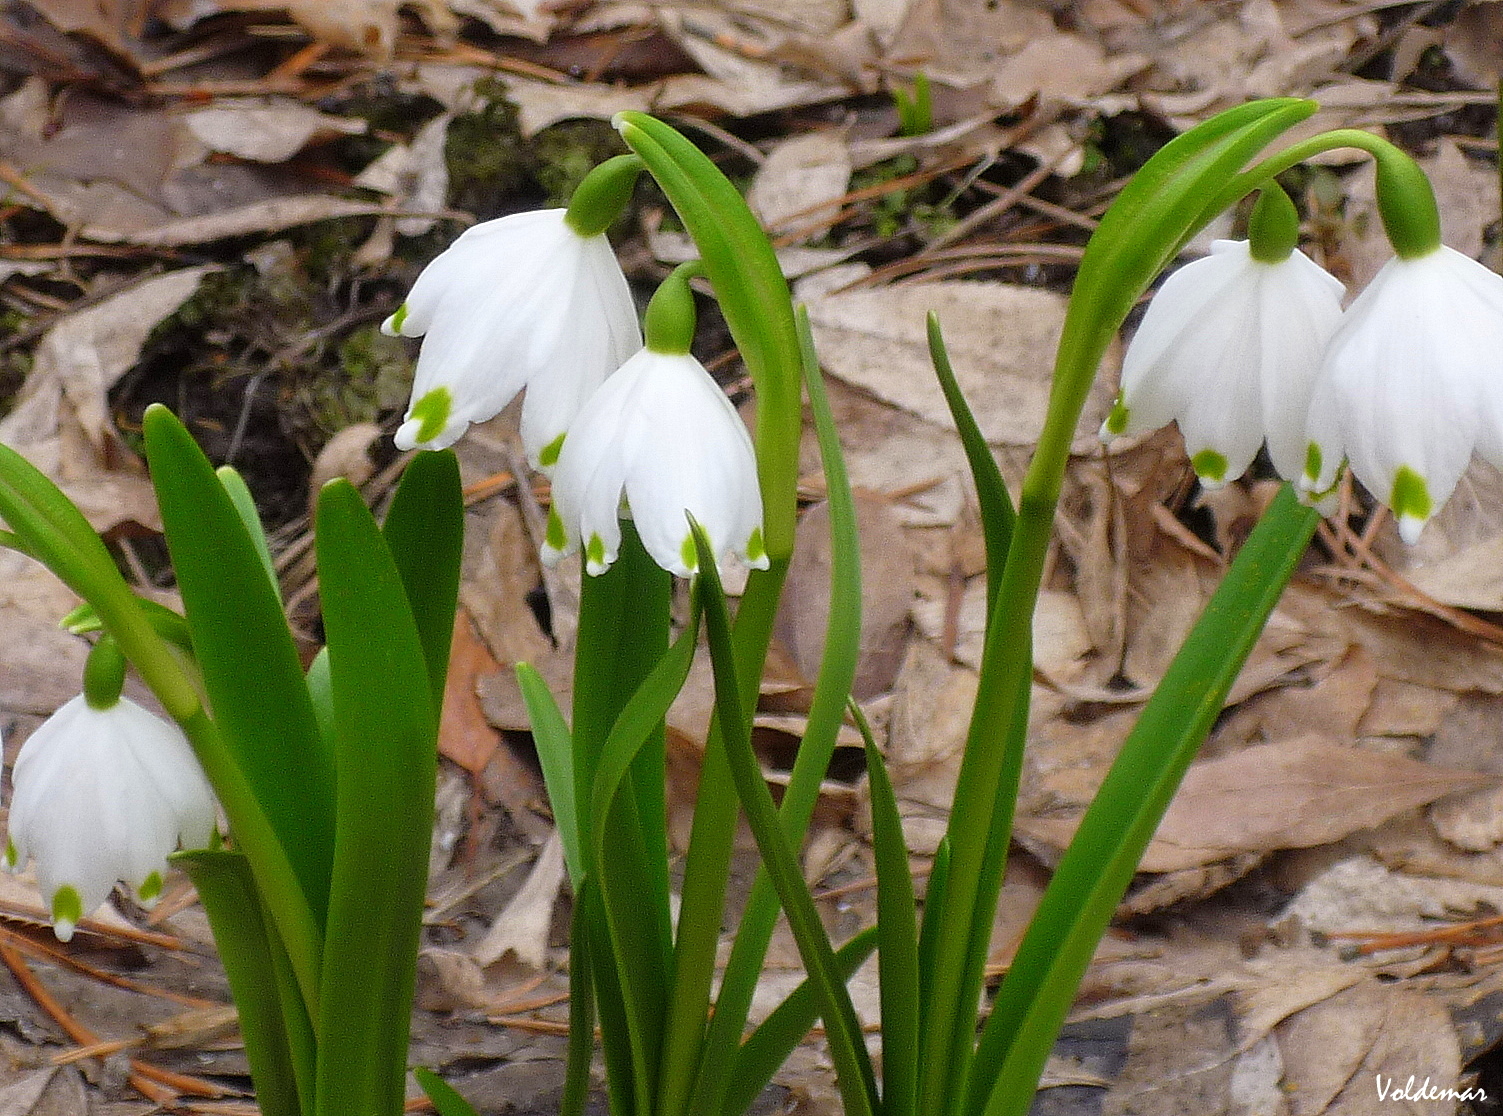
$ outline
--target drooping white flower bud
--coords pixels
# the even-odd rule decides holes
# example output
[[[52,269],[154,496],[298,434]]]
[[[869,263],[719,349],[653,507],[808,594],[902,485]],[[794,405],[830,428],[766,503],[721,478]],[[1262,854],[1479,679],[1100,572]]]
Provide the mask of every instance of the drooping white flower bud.
[[[68,942],[78,921],[101,905],[118,879],[131,885],[142,902],[149,905],[159,896],[168,855],[179,847],[200,848],[209,845],[215,826],[214,797],[189,743],[178,727],[124,698],[104,709],[92,707],[82,695],[67,702],[26,740],[15,763],[4,865],[14,871],[33,858],[38,882],[59,939]]]

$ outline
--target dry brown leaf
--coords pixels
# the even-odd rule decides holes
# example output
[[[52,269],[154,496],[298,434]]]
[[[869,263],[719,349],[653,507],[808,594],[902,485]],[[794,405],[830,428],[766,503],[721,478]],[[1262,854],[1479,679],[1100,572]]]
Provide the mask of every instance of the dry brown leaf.
[[[1492,780],[1475,772],[1446,769],[1399,756],[1344,746],[1313,735],[1248,748],[1227,757],[1192,765],[1143,858],[1141,870],[1159,872],[1198,866],[1238,853],[1313,846],[1335,841],[1358,830],[1375,827],[1389,818],[1459,790],[1474,789]]]
[[[139,462],[124,448],[109,416],[107,393],[136,360],[143,342],[160,321],[176,311],[215,267],[208,265],[171,272],[138,282],[92,306],[61,318],[38,342],[32,368],[10,414],[0,420],[0,441],[20,452],[64,489],[98,530],[107,530],[127,521],[150,527],[159,523],[154,494]]]
[[[787,139],[774,147],[756,173],[747,195],[747,201],[764,226],[770,229],[794,228],[814,222],[830,212],[828,206],[846,193],[851,173],[851,157],[845,141],[835,132],[823,131]]]
[[[565,879],[565,866],[562,842],[556,830],[545,843],[525,883],[494,921],[489,931],[469,952],[482,968],[493,964],[512,951],[520,961],[535,969],[544,969],[547,963],[547,948],[554,904]]]
[[[1277,1035],[1284,1060],[1291,1116],[1366,1116],[1377,1111],[1433,1115],[1438,1110],[1434,1100],[1402,1100],[1411,1081],[1416,1088],[1427,1078],[1442,1090],[1458,1086],[1461,1070],[1459,1044],[1445,1003],[1419,992],[1368,983],[1357,985],[1299,1013],[1278,1027]]]
[[[6,634],[0,642],[0,711],[45,717],[80,692],[88,643],[61,630],[57,622],[78,604],[78,598],[47,569],[12,550],[0,549],[0,630]]]
[[[188,112],[182,118],[189,131],[210,150],[264,163],[282,163],[311,143],[339,135],[363,134],[367,126],[363,120],[323,113],[292,98],[221,98],[208,107]]]
[[[810,322],[823,366],[834,376],[945,430],[955,428],[932,368],[926,338],[926,317],[931,311],[938,315],[959,385],[989,443],[1024,447],[1037,441],[1047,405],[1055,353],[1064,318],[1065,298],[1047,290],[999,283],[948,281],[846,292],[809,299]],[[1078,427],[1077,444],[1083,452],[1097,448],[1096,434],[1111,402],[1110,374],[1098,377]]]
[[[1503,776],[1503,725],[1498,717],[1497,700],[1479,695],[1461,696],[1436,731],[1428,756],[1431,762]],[[1442,838],[1463,851],[1486,852],[1503,844],[1503,787],[1493,787],[1457,796],[1435,804],[1430,811],[1430,820]]]
[[[59,214],[59,218],[81,226],[80,235],[92,240],[164,247],[195,245],[236,236],[273,233],[301,225],[343,217],[380,215],[390,212],[386,206],[318,194],[273,198],[200,216],[163,220],[157,218],[141,221],[97,218],[81,206],[72,207],[72,218]]]
[[[1170,872],[1201,867],[1239,856],[1329,843],[1452,793],[1491,784],[1491,776],[1442,768],[1403,757],[1340,745],[1314,735],[1249,747],[1226,757],[1192,764],[1140,864],[1141,872]],[[1062,850],[1073,836],[1080,819],[1038,815],[1043,802],[1030,798],[1028,811],[1019,810],[1018,838]],[[1094,765],[1073,771],[1057,771],[1041,782],[1054,797],[1086,801],[1099,783],[1103,772]]]
[[[885,498],[865,490],[855,492],[862,572],[860,657],[852,694],[862,702],[890,689],[902,658],[913,591],[913,560],[905,536]],[[831,561],[828,505],[821,503],[809,509],[800,520],[792,559],[775,626],[775,634],[805,679],[811,681],[818,676],[828,622]]]
[[[439,753],[478,778],[483,773],[500,743],[500,735],[487,721],[477,693],[479,679],[501,672],[502,668],[481,640],[476,637],[468,614],[461,608],[456,614],[448,672],[446,680],[438,748]]]

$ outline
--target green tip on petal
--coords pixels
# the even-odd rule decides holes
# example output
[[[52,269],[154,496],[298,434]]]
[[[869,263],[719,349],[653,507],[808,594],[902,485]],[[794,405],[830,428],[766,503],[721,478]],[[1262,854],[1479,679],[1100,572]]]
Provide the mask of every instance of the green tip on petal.
[[[555,506],[549,510],[545,531],[545,541],[548,547],[555,551],[562,552],[567,548],[567,532]]]
[[[51,905],[51,914],[55,935],[59,941],[66,942],[71,940],[75,928],[83,915],[79,893],[70,885],[62,885],[54,894]]]
[[[1197,475],[1202,481],[1219,486],[1225,484],[1228,462],[1224,455],[1210,449],[1204,449],[1193,456],[1192,465]]]
[[[1313,483],[1318,481],[1321,475],[1323,463],[1323,455],[1319,446],[1312,441],[1308,444],[1304,468],[1304,476]]]
[[[591,572],[603,572],[607,565],[605,548],[602,538],[597,534],[592,534],[586,547],[586,560]]]
[[[439,436],[448,424],[454,403],[449,388],[440,386],[430,390],[412,406],[409,417],[418,421],[420,425],[415,442],[420,444],[431,441]]]
[[[681,546],[680,554],[683,565],[691,572],[697,569],[698,561],[698,556],[692,533],[686,536]]]
[[[760,527],[755,527],[752,532],[746,544],[745,553],[748,562],[752,564],[759,563],[767,557],[762,531]]]
[[[136,893],[138,900],[145,906],[153,905],[161,896],[164,884],[160,872],[152,871],[141,884]]]
[[[1408,466],[1400,466],[1396,474],[1388,504],[1399,521],[1401,533],[1406,542],[1412,543],[1417,539],[1419,531],[1432,514],[1432,503],[1425,479]]]
[[[19,854],[13,841],[7,838],[3,856],[3,863],[6,870],[11,871],[15,871],[19,866]]]
[[[1119,395],[1103,425],[1103,433],[1114,436],[1121,435],[1126,429],[1130,414],[1129,410]]]
[[[566,433],[562,433],[544,447],[539,454],[539,465],[544,468],[550,468],[556,464],[566,437]]]
[[[395,312],[389,320],[388,327],[392,334],[400,335],[409,311],[405,301]]]

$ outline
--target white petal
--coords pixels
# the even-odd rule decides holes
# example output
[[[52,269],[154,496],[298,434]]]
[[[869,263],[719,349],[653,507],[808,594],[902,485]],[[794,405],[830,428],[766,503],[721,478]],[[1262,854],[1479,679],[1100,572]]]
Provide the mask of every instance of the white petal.
[[[16,762],[8,835],[20,858],[34,858],[38,883],[50,906],[60,888],[71,887],[78,895],[83,916],[98,908],[118,879],[139,887],[152,874],[166,871],[166,857],[179,846],[201,847],[209,842],[214,824],[213,796],[189,745],[178,728],[125,699],[108,710],[95,710],[81,696],[65,704],[26,741]],[[71,934],[71,921],[58,921],[59,937]]]
[[[400,332],[409,336],[424,335],[414,380],[413,400],[399,435],[399,447],[441,448],[455,441],[470,424],[492,418],[525,387],[530,389],[523,416],[524,443],[533,460],[565,431],[587,396],[641,344],[633,297],[605,236],[581,237],[565,223],[563,209],[514,214],[470,229],[423,271],[405,302]],[[423,424],[413,417],[421,400],[441,387],[448,390],[452,403],[432,438],[420,438]]]
[[[668,355],[643,350],[629,360],[589,399],[565,439],[554,479],[555,508],[564,519],[571,540],[582,540],[587,549],[593,535],[604,543],[605,559],[588,564],[593,573],[613,561],[619,534],[618,518],[623,490],[643,546],[660,566],[683,577],[692,571],[685,560],[689,513],[704,527],[719,558],[734,551],[745,557],[750,539],[761,530],[761,509],[754,452],[750,437],[731,403],[700,364],[688,355]]]

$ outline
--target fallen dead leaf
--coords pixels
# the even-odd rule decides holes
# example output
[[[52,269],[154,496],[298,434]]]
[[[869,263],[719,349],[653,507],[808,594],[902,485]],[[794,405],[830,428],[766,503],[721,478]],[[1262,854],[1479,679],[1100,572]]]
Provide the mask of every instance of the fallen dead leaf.
[[[1065,300],[1055,293],[1035,288],[988,282],[943,281],[846,292],[809,299],[808,308],[815,341],[828,373],[942,429],[955,429],[929,359],[925,319],[931,311],[938,315],[960,387],[987,440],[995,445],[1027,446],[1036,443],[1046,410],[1054,359],[1064,318]],[[1097,447],[1096,433],[1111,404],[1111,375],[1099,376],[1078,426],[1077,445],[1083,453]]]
[[[438,748],[440,753],[477,778],[482,775],[500,743],[500,734],[488,723],[477,694],[477,685],[480,678],[499,673],[503,668],[492,656],[484,643],[476,637],[468,614],[461,608],[456,614],[448,674],[446,680]]]
[[[553,906],[566,877],[562,842],[556,830],[545,843],[525,883],[494,921],[489,931],[470,950],[471,956],[483,967],[492,965],[510,951],[525,964],[539,970],[546,968],[548,939],[552,923]]]
[[[747,196],[748,203],[765,227],[774,230],[816,222],[846,193],[851,173],[851,158],[847,145],[837,133],[824,131],[788,139],[774,147],[754,177]]]

